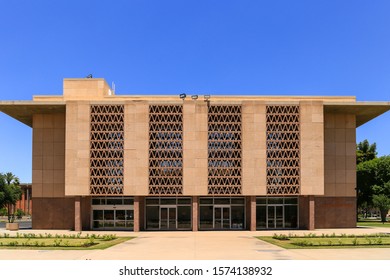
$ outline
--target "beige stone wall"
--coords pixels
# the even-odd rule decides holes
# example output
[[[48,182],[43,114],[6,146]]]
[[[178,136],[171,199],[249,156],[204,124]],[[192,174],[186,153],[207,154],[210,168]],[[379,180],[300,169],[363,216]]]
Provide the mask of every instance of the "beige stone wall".
[[[264,102],[258,102],[244,101],[242,104],[242,187],[243,195],[266,195],[266,106]]]
[[[355,116],[350,114],[337,114],[325,113],[325,127],[324,131],[325,137],[325,196],[351,197],[356,196],[356,129]]]
[[[207,121],[208,123],[207,114],[208,114],[207,103],[203,101],[184,101],[183,108],[183,195],[207,195],[208,177],[208,128]]]
[[[323,105],[322,101],[300,101],[301,141],[300,145],[301,149],[301,192],[300,190],[301,195],[324,195],[324,128]]]
[[[65,175],[65,195],[69,196],[76,195],[89,195],[90,191],[89,190],[89,169],[90,161],[89,163],[90,154],[89,156],[90,134],[90,103],[86,101],[69,101],[66,105],[66,141],[65,152],[66,150],[65,163],[66,168]]]
[[[148,112],[149,108],[147,102],[125,102],[125,131],[124,154],[124,195],[148,195],[148,186],[149,166],[148,162],[149,156],[148,152],[149,146],[149,121]]]
[[[63,100],[102,100],[105,96],[109,97],[111,92],[110,88],[104,79],[64,79],[63,88]]]
[[[33,117],[33,143],[32,182],[34,190],[33,194],[34,198],[44,197],[48,198],[63,197],[65,192],[65,114],[35,114]]]

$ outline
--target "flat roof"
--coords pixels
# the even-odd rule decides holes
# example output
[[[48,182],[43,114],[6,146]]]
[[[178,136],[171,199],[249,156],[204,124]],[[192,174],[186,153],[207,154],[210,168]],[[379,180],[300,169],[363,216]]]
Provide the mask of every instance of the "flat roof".
[[[324,102],[324,113],[345,113],[354,114],[356,117],[356,128],[364,124],[382,114],[390,110],[390,102],[357,102],[345,103],[339,104],[341,103]]]
[[[32,117],[34,114],[57,113],[66,113],[66,101],[0,101],[0,111],[10,116],[31,127],[32,127]],[[356,126],[358,127],[378,116],[390,110],[390,102],[340,102],[336,98],[332,99],[324,100],[324,113],[348,113],[356,115]],[[311,97],[305,97],[304,99],[294,96],[289,97],[285,96],[283,97],[273,97],[269,102],[278,102],[279,98],[286,102],[296,102],[301,100],[308,101],[321,101],[321,96],[314,99]],[[266,97],[259,97],[255,97],[241,98],[241,101],[262,101],[266,100]],[[125,100],[112,99],[108,98],[103,100],[96,100],[90,101],[98,103],[105,102],[109,103],[112,101],[121,102]],[[233,100],[229,98],[213,98],[213,101],[220,101],[224,100],[229,101]],[[144,95],[143,100],[157,100],[146,98]],[[140,99],[130,99],[137,102]],[[236,95],[234,99],[238,100]],[[162,96],[159,100],[163,100]],[[177,101],[177,97],[174,99]]]
[[[55,113],[65,113],[66,109],[65,102],[48,102],[26,101],[0,101],[0,111],[25,124],[32,127],[32,118],[34,114]]]

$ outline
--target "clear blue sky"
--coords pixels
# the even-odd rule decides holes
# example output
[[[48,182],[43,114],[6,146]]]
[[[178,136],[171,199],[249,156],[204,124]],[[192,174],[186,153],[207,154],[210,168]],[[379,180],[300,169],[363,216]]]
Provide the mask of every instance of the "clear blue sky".
[[[192,93],[260,95],[354,95],[361,101],[390,101],[390,1],[344,0],[284,0],[221,1],[205,0],[150,1],[144,0],[79,1],[62,1],[0,1],[0,100],[31,100],[33,94],[62,94],[62,78],[83,77],[91,73],[116,84],[117,94],[167,94]],[[0,172],[12,171],[24,182],[31,182],[31,129],[0,112]],[[379,155],[390,154],[390,111],[358,129],[357,140],[367,139],[377,143]]]

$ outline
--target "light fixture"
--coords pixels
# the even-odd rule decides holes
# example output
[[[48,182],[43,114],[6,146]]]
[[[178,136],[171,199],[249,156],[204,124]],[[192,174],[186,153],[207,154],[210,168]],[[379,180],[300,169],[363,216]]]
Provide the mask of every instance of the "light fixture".
[[[198,99],[198,95],[191,95],[192,100],[194,100]]]
[[[204,95],[204,100],[207,101],[210,99],[210,95]]]
[[[184,93],[183,93],[179,95],[180,99],[184,100],[185,99],[187,95]]]

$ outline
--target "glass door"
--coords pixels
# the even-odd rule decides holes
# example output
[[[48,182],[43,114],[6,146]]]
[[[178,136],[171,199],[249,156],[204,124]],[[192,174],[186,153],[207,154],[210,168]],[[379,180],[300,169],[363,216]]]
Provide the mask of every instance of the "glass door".
[[[230,229],[230,207],[228,206],[214,206],[214,229]]]
[[[267,224],[267,228],[282,228],[284,227],[283,223],[284,219],[283,214],[283,206],[281,205],[273,205],[267,207],[268,213],[267,217],[268,219]]]
[[[176,230],[177,228],[176,221],[177,223],[176,210],[176,206],[161,206],[160,209],[160,229],[163,230]]]
[[[115,230],[128,230],[133,228],[134,220],[134,209],[114,209],[110,208],[108,209],[94,209],[92,213],[92,217],[93,221],[92,228],[95,229],[102,229],[106,230],[110,229]]]

